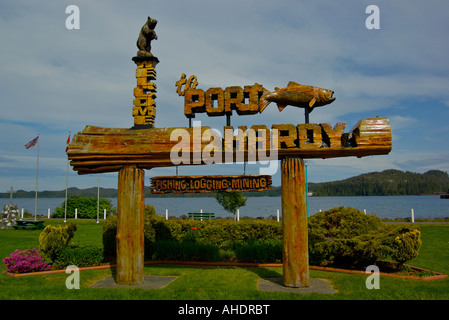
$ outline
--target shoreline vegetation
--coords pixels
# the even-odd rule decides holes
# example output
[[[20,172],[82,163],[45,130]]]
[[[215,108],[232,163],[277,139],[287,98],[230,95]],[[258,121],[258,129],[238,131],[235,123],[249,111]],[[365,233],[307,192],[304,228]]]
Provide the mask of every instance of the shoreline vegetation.
[[[403,223],[426,224],[449,224],[449,217],[439,218],[428,218],[424,219],[420,218],[415,218],[413,223],[410,217],[404,218],[398,218],[380,218],[381,221],[385,223]],[[266,217],[252,217],[246,216],[240,217],[240,220],[274,220],[277,218],[273,215]],[[174,216],[171,216],[167,219],[171,220],[175,219],[190,220],[186,215],[182,215],[178,217]],[[44,215],[37,215],[39,219],[50,220],[55,220],[62,219],[59,217],[51,218],[49,219]],[[66,219],[72,221],[83,220],[94,220],[97,218],[79,218],[75,219],[72,217]],[[224,219],[230,220],[234,220],[234,216],[230,216],[226,217],[217,217],[214,219],[220,220]],[[32,218],[35,216],[25,211],[24,218]],[[160,213],[156,213],[159,217],[164,215]]]
[[[438,274],[428,270],[405,267],[405,263],[416,258],[422,244],[420,226],[399,224],[389,225],[382,223],[377,217],[367,216],[357,209],[339,207],[318,214],[308,221],[309,237],[309,258],[312,266],[326,267],[322,271],[339,271],[343,269],[363,271],[367,265],[377,265],[384,272],[400,275],[433,276]],[[145,261],[157,261],[162,264],[166,261],[181,262],[191,261],[203,263],[219,262],[224,263],[264,263],[277,264],[282,263],[282,227],[271,221],[247,221],[240,225],[227,221],[204,222],[198,221],[168,221],[156,215],[153,206],[145,206]],[[78,231],[77,225],[71,222],[63,227],[52,220],[39,235],[39,252],[35,248],[22,251],[18,249],[3,261],[11,274],[38,271],[58,270],[72,264],[83,267],[91,267],[115,261],[116,250],[115,237],[117,230],[117,217],[113,214],[102,225],[102,246],[95,249],[90,246],[85,247],[69,243]],[[80,227],[84,228],[90,223],[85,220],[80,222]],[[46,260],[38,255],[42,251]],[[35,265],[29,261],[43,262]],[[329,234],[335,236],[330,242]],[[328,247],[332,249],[333,254],[329,254]],[[97,234],[97,246],[100,239]],[[350,238],[350,242],[345,241]]]
[[[312,196],[380,196],[403,195],[439,195],[449,193],[449,176],[447,172],[436,170],[431,170],[422,174],[391,169],[380,172],[374,172],[363,174],[343,180],[317,183],[309,182],[308,189]],[[152,194],[149,186],[145,186],[145,198],[197,197],[214,197],[216,193],[192,193],[170,194]],[[281,186],[273,186],[270,190],[259,192],[255,191],[251,192],[243,192],[244,195],[250,197],[276,197],[281,196]],[[70,196],[82,196],[97,197],[98,187],[82,189],[71,187],[67,189]],[[65,198],[65,189],[58,191],[38,191],[38,198]],[[103,198],[113,198],[117,197],[117,188],[100,188],[100,193]],[[30,191],[18,190],[14,192],[14,198],[35,198],[35,191]],[[10,198],[10,193],[8,192],[0,193],[0,198]]]

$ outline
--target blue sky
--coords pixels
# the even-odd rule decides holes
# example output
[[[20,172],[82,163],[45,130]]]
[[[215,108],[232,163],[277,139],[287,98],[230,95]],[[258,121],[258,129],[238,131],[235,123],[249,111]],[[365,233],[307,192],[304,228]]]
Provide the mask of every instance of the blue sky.
[[[317,1],[282,0],[172,1],[49,1],[1,0],[0,5],[0,191],[13,189],[35,190],[37,147],[25,149],[24,145],[40,133],[39,158],[39,190],[63,190],[66,183],[66,163],[65,144],[69,131],[74,135],[88,125],[127,129],[133,125],[132,110],[133,90],[136,85],[135,66],[131,59],[137,53],[136,38],[148,15],[158,20],[156,29],[159,39],[152,43],[152,52],[161,60],[157,67],[157,127],[184,127],[189,125],[183,113],[183,99],[176,94],[175,83],[182,74],[197,76],[200,88],[252,85],[257,82],[269,90],[275,87],[284,87],[291,81],[335,90],[336,101],[327,107],[315,109],[309,118],[312,123],[328,123],[347,122],[346,133],[361,119],[378,116],[389,117],[392,129],[393,149],[388,156],[308,160],[308,177],[311,182],[339,180],[367,172],[395,169],[422,173],[432,169],[449,171],[449,61],[448,18],[449,2],[407,0],[377,1],[373,0]],[[303,123],[303,111],[293,108],[280,112],[273,103],[261,115],[232,117],[232,125],[274,124]],[[243,164],[179,167],[179,174],[243,174]],[[79,176],[69,169],[69,186],[83,188],[97,185],[97,175]],[[369,15],[365,12],[367,5],[377,5],[380,10],[380,30],[367,30],[365,22]],[[66,6],[74,4],[80,8],[80,29],[66,29]],[[221,129],[225,124],[225,117],[211,117],[201,114],[196,117],[205,125]],[[100,176],[101,187],[117,188],[117,173]],[[151,176],[176,174],[173,168],[146,171],[146,186]],[[259,165],[247,165],[246,173],[259,173]],[[273,185],[280,185],[280,173],[273,175]]]

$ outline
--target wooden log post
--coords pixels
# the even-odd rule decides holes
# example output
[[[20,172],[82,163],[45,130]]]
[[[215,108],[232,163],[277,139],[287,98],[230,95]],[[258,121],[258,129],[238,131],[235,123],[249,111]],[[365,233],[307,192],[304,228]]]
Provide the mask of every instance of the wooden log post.
[[[116,277],[116,283],[122,285],[136,285],[143,284],[144,280],[143,272],[144,268],[144,185],[144,170],[134,166],[126,166],[119,171],[118,182],[118,195],[117,208],[118,212],[116,242],[117,246]]]
[[[283,235],[283,285],[287,287],[309,287],[309,282],[308,240],[307,219],[306,185],[304,161],[300,158],[293,158],[287,157],[281,161],[282,205]]]

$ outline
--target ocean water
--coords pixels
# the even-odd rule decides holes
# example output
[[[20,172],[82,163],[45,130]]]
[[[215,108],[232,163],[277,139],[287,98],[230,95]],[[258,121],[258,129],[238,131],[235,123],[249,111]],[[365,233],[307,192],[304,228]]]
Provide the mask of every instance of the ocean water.
[[[375,213],[379,218],[406,218],[411,216],[411,209],[413,209],[415,219],[428,219],[449,217],[449,199],[442,199],[438,196],[375,196],[353,197],[308,197],[308,203],[309,215],[340,206],[356,208],[369,214]],[[190,212],[213,212],[218,217],[229,217],[233,215],[225,211],[214,198],[146,198],[144,203],[154,205],[157,214],[165,216],[167,209],[169,216],[179,217]],[[262,217],[277,216],[277,209],[282,216],[281,197],[249,197],[246,206],[239,208],[239,216]],[[38,198],[37,205],[37,214],[47,216],[48,208],[52,212],[63,203],[64,198]],[[31,214],[35,213],[35,198],[18,198],[13,200],[13,204],[18,205],[20,211],[23,208]],[[9,204],[9,199],[0,199],[1,209],[5,204]],[[111,198],[112,203],[116,207],[117,199]],[[101,219],[104,213],[99,213]]]

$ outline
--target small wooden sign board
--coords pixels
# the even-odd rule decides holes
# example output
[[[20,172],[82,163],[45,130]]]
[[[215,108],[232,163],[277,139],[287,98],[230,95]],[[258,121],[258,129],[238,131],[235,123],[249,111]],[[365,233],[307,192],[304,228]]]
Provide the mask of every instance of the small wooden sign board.
[[[161,176],[151,178],[151,192],[155,194],[174,193],[197,193],[220,192],[235,192],[258,191],[265,191],[271,189],[272,180],[270,175],[216,175],[212,176]]]

